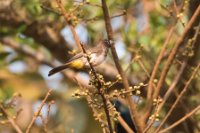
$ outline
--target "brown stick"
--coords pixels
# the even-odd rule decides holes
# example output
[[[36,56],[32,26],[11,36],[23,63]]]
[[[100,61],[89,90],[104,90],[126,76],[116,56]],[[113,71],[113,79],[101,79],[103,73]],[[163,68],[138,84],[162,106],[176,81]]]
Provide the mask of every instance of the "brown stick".
[[[110,132],[110,133],[114,133],[112,126],[110,117],[110,113],[108,109],[108,104],[107,104],[108,102],[105,96],[102,91],[102,85],[100,81],[98,79],[99,79],[96,72],[94,68],[90,62],[90,59],[88,55],[87,58],[86,56],[89,65],[92,72],[95,77],[95,79],[97,79],[97,82],[98,86],[96,87],[100,96],[101,96],[103,103],[104,110],[105,112],[108,125]],[[87,54],[86,50],[85,50],[83,45],[81,45],[81,46],[83,53]]]
[[[82,49],[81,46],[79,38],[76,32],[74,27],[71,22],[72,21],[71,16],[71,15],[66,13],[64,6],[62,4],[61,0],[56,0],[58,5],[61,10],[62,14],[65,18],[69,26],[71,31],[72,31],[73,36],[77,46],[79,49],[80,51]]]
[[[136,105],[132,100],[131,96],[127,96],[126,101],[127,99],[128,106],[130,111],[131,117],[137,129],[138,133],[141,133],[143,129],[143,125],[141,120],[139,119],[138,114],[136,110]],[[114,42],[111,46],[111,50],[112,54],[115,64],[116,67],[118,71],[122,78],[122,81],[125,88],[125,90],[129,90],[129,84],[126,76],[125,75],[119,62],[119,59],[117,54],[116,51],[114,44]],[[101,0],[102,2],[102,8],[104,16],[105,23],[107,34],[109,40],[113,40],[113,31],[111,25],[108,9],[106,2],[106,0]]]
[[[160,131],[159,133],[165,133],[169,130],[173,128],[184,121],[195,113],[199,110],[200,110],[200,105],[198,106],[189,113],[180,119],[178,121],[174,122],[175,123],[170,126]]]
[[[200,5],[199,5],[192,17],[187,25],[184,30],[183,34],[178,40],[172,50],[169,56],[162,72],[159,80],[158,85],[154,93],[153,98],[157,98],[158,95],[160,91],[161,87],[162,87],[168,72],[171,66],[176,54],[178,50],[178,49],[183,42],[187,35],[189,31],[192,27],[192,26],[197,18],[200,17]]]
[[[186,63],[184,63],[181,67],[180,71],[179,72],[175,78],[173,83],[171,85],[163,98],[162,102],[160,103],[156,109],[155,113],[153,114],[159,114],[159,113],[166,101],[169,96],[170,93],[173,89],[178,81],[180,77],[183,72],[184,68],[186,67]],[[149,130],[153,123],[153,121],[154,123],[153,118],[149,123],[147,127],[150,127],[145,129],[147,130],[144,130],[147,132]]]
[[[164,124],[168,118],[171,114],[174,109],[177,105],[180,100],[185,92],[187,91],[187,89],[189,86],[191,82],[195,76],[198,71],[198,70],[200,67],[200,62],[192,74],[190,78],[187,82],[185,86],[181,92],[178,96],[176,100],[172,106],[163,120],[155,132],[158,132],[160,129]]]
[[[160,111],[163,105],[164,105],[171,93],[174,89],[180,78],[183,72],[187,66],[187,64],[188,60],[185,60],[181,65],[181,67],[179,71],[176,75],[175,79],[174,80],[170,86],[168,90],[167,88],[167,91],[164,96],[162,102],[159,106],[158,111]],[[200,22],[199,25],[193,38],[195,40],[192,42],[192,46],[196,43],[198,35],[199,35],[200,27]]]
[[[50,95],[52,90],[49,90],[46,95],[38,109],[38,111],[34,113],[34,115],[31,121],[26,130],[26,133],[29,133],[31,128],[32,128],[33,125],[37,117],[39,116],[42,109],[45,104],[45,103],[47,100],[47,99]]]
[[[9,122],[15,130],[17,133],[23,133],[19,126],[17,124],[12,117],[9,116],[9,115],[1,103],[0,102],[0,107],[1,111],[6,118],[7,118]]]
[[[133,133],[133,131],[129,126],[120,115],[119,117],[118,115],[117,119],[119,122],[124,128],[128,133]]]
[[[152,101],[153,103],[152,99],[153,101],[152,96],[152,90],[156,88],[155,84],[153,82],[154,79],[158,70],[160,64],[162,60],[162,58],[166,50],[166,48],[173,34],[175,27],[176,26],[172,26],[166,39],[164,43],[160,53],[157,59],[151,75],[150,78],[147,91],[147,103],[145,107],[145,110],[146,112],[143,118],[144,121],[146,121],[149,116],[152,109],[152,104],[153,106]]]
[[[166,50],[167,45],[168,45],[171,38],[173,34],[175,27],[176,26],[172,26],[163,45],[162,49],[157,59],[154,67],[150,78],[148,87],[147,92],[147,99],[150,100],[151,98],[153,86],[153,81],[156,75],[156,71],[157,72],[163,56]]]
[[[140,57],[137,61],[140,66],[148,77],[150,78],[150,74],[149,73],[142,60],[141,59]]]
[[[129,126],[120,115],[117,117],[118,122],[122,125],[127,132],[128,133],[135,133],[133,131]],[[77,83],[82,90],[84,90],[84,89],[78,81],[76,78]],[[107,101],[110,105],[111,103],[109,99],[108,98]],[[94,112],[96,111],[92,108],[92,109]],[[86,97],[87,100],[90,98]]]

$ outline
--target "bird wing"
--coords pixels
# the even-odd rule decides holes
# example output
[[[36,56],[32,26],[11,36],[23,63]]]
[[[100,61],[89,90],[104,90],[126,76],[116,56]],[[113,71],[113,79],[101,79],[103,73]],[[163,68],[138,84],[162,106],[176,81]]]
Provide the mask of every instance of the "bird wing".
[[[82,52],[77,54],[67,61],[67,63],[68,63],[75,60],[80,58],[83,57],[84,54]],[[102,49],[98,49],[92,48],[87,50],[86,49],[87,53],[92,51],[92,53],[96,53],[100,51]]]
[[[82,52],[77,54],[67,61],[67,63],[68,63],[75,60],[80,58],[83,57],[83,53]]]

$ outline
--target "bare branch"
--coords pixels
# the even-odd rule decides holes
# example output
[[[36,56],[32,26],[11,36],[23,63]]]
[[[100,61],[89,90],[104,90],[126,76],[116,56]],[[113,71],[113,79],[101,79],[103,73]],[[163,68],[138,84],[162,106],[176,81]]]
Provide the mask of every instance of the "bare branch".
[[[130,111],[131,117],[133,121],[134,122],[137,129],[138,133],[141,133],[143,129],[143,125],[141,120],[139,120],[139,118],[138,114],[136,110],[136,105],[132,100],[131,96],[127,96],[127,100],[129,109]],[[120,75],[121,75],[123,84],[125,88],[125,90],[128,90],[129,88],[129,84],[126,76],[125,75],[119,62],[119,60],[114,44],[114,42],[111,46],[111,48],[113,59],[115,63],[115,65]],[[101,0],[102,2],[102,8],[104,16],[105,23],[107,34],[109,40],[113,40],[113,31],[111,25],[108,9],[106,2],[106,0]]]
[[[9,116],[9,115],[1,103],[0,102],[0,107],[1,111],[6,118],[7,118],[9,122],[15,130],[17,133],[24,133],[22,131],[13,118]]]
[[[154,93],[153,98],[157,98],[158,95],[160,91],[161,87],[162,87],[168,72],[171,66],[173,61],[175,58],[175,56],[179,48],[185,39],[188,33],[192,27],[192,26],[194,23],[196,19],[200,17],[200,5],[199,5],[194,14],[185,28],[183,33],[182,35],[177,41],[170,54],[164,67],[159,80],[158,83],[158,84]]]
[[[182,90],[180,94],[178,96],[176,100],[172,106],[171,107],[167,114],[157,129],[156,131],[157,133],[164,124],[168,118],[171,114],[174,109],[177,105],[180,100],[185,92],[187,91],[187,89],[195,76],[198,71],[200,67],[200,62],[192,74],[190,78],[187,82],[185,86]]]
[[[26,130],[26,133],[29,133],[31,128],[32,128],[33,125],[36,119],[40,114],[42,109],[46,102],[48,98],[51,94],[52,90],[50,89],[47,93],[45,97],[39,107],[37,111],[38,112],[35,112],[33,117],[31,121]]]
[[[176,126],[184,121],[190,117],[199,110],[200,110],[200,105],[198,106],[189,113],[182,118],[177,121],[173,124],[166,128],[160,131],[159,133],[165,133]]]

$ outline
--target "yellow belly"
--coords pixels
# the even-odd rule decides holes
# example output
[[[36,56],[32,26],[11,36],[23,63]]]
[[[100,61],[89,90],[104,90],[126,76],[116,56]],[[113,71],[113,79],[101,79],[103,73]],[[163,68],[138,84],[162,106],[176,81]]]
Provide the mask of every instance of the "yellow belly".
[[[83,68],[84,64],[83,64],[82,60],[74,60],[76,61],[72,61],[72,64],[71,62],[69,66],[73,68],[79,69]]]

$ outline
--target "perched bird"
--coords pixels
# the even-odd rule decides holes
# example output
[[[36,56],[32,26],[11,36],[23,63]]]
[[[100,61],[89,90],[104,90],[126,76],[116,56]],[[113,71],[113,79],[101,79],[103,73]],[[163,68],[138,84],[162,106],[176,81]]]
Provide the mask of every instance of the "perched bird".
[[[106,59],[109,47],[111,46],[111,42],[108,40],[104,40],[100,42],[96,47],[86,50],[86,52],[90,54],[91,59],[90,60],[92,65],[95,66],[96,66],[100,64]],[[51,70],[49,72],[48,76],[50,76],[67,68],[73,68],[78,69],[85,68],[89,67],[89,64],[85,55],[82,51],[81,53],[79,53],[72,57],[69,61],[62,65],[54,68]]]
[[[128,125],[134,132],[135,133],[137,133],[137,131],[134,123],[131,118],[131,115],[129,111],[128,107],[127,107],[124,105],[118,100],[115,100],[111,102],[115,105],[114,106],[118,112],[119,112],[121,116]],[[116,124],[116,133],[127,133],[127,132],[122,125],[118,122],[114,123]]]

